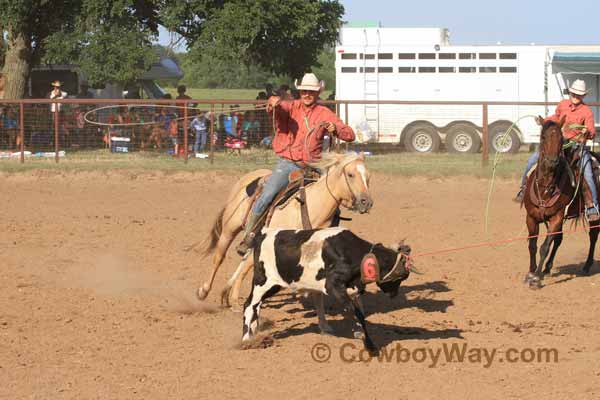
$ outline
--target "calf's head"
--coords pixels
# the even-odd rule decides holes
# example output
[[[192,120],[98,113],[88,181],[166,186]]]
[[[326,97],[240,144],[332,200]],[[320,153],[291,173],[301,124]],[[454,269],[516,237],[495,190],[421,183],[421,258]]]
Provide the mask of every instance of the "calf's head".
[[[389,266],[381,271],[381,278],[377,285],[382,291],[390,296],[390,298],[394,298],[398,294],[398,290],[401,282],[407,279],[410,273],[411,261],[409,257],[411,250],[410,246],[406,245],[402,241],[392,247],[392,250],[397,254],[395,263],[393,265]]]

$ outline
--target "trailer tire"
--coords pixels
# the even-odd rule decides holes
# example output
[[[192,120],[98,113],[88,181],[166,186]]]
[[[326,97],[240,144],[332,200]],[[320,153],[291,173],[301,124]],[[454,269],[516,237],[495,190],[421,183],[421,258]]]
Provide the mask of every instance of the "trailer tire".
[[[517,130],[514,126],[504,138],[505,134],[512,124],[508,122],[497,122],[499,123],[494,123],[489,126],[489,149],[490,153],[517,153],[521,145],[521,141]]]
[[[474,126],[466,123],[457,123],[448,129],[445,142],[446,148],[449,153],[477,153],[481,146],[481,139],[477,130]]]
[[[426,123],[415,123],[406,130],[404,134],[406,138],[404,144],[407,151],[423,153],[436,152],[440,149],[441,140],[434,126]]]

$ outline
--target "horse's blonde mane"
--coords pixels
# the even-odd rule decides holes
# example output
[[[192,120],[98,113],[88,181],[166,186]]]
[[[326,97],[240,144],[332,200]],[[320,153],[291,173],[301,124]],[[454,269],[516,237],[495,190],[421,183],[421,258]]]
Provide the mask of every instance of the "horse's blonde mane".
[[[359,158],[359,154],[352,152],[353,153],[340,154],[332,152],[328,152],[323,154],[322,158],[318,161],[313,163],[309,163],[308,165],[313,168],[322,170],[324,172],[333,166],[338,164],[342,167],[358,159]]]

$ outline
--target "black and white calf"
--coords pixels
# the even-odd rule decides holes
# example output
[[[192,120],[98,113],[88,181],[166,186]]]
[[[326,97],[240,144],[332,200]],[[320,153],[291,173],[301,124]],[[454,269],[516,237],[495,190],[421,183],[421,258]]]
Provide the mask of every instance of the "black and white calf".
[[[254,274],[251,293],[244,306],[242,341],[247,341],[257,332],[259,312],[262,302],[284,288],[289,288],[296,291],[306,291],[319,292],[333,296],[344,308],[348,317],[356,323],[355,337],[362,338],[367,349],[372,350],[376,349],[367,332],[364,314],[359,296],[365,291],[364,272],[361,276],[361,266],[365,255],[372,253],[377,260],[378,268],[377,284],[382,291],[393,297],[397,294],[400,283],[409,276],[409,264],[408,257],[411,248],[400,243],[392,249],[379,244],[373,244],[360,238],[346,228],[331,228],[311,230],[295,230],[265,229],[255,237],[254,258]],[[358,295],[354,301],[348,294],[348,289],[354,289]]]

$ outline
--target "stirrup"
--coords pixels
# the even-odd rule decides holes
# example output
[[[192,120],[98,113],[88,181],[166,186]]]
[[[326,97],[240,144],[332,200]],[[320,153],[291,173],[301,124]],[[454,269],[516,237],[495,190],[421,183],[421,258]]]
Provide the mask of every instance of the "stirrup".
[[[526,187],[522,186],[517,194],[513,200],[515,202],[520,203],[522,202],[524,198],[525,188]]]
[[[243,240],[240,242],[236,248],[236,252],[241,256],[243,257],[247,255],[252,248],[254,244],[254,239],[255,235],[252,231],[249,234],[245,236]]]
[[[600,220],[600,213],[597,206],[595,204],[594,206],[586,208],[585,214],[589,222],[595,222]]]

